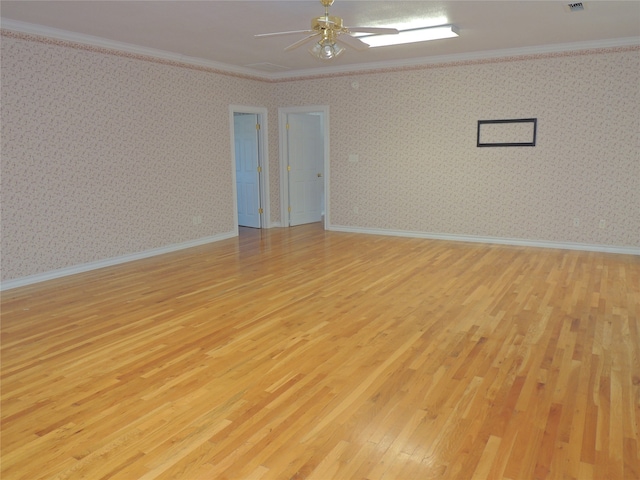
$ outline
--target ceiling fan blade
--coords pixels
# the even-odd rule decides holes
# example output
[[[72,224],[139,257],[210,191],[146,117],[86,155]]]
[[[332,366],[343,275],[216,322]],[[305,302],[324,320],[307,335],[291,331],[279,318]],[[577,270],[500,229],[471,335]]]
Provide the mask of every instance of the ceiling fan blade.
[[[319,31],[314,33],[290,45],[283,50],[285,51],[290,51],[303,45],[320,35]]]
[[[279,36],[295,34],[312,33],[314,33],[314,30],[310,30],[306,29],[308,30],[298,30],[294,31],[276,32],[272,33],[258,34],[254,35],[255,38],[266,37]]]
[[[352,36],[348,34],[342,34],[338,36],[337,41],[345,44],[348,46],[360,51],[368,49],[370,46],[366,43],[357,38]]]
[[[400,32],[394,28],[389,28],[367,27],[348,27],[348,31],[354,33],[359,33],[382,34],[397,34]]]

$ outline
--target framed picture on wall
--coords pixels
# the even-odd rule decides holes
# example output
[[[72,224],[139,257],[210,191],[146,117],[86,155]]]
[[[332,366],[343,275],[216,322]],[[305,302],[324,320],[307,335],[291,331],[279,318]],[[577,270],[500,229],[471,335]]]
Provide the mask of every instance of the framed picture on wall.
[[[524,119],[484,120],[478,120],[477,133],[477,147],[511,147],[536,146],[537,118],[527,118]]]

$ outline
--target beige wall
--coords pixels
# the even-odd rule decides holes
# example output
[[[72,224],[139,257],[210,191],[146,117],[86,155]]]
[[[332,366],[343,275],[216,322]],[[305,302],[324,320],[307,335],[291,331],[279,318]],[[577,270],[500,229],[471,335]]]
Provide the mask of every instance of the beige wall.
[[[542,56],[514,61],[451,65],[411,70],[270,83],[84,49],[5,36],[2,42],[2,106],[1,227],[2,281],[228,233],[234,230],[229,123],[229,104],[263,106],[269,109],[270,175],[272,221],[279,221],[279,192],[277,107],[329,104],[331,135],[330,221],[336,227],[509,238],[640,248],[640,159],[639,155],[640,51],[632,49],[578,55]],[[534,148],[475,148],[477,119],[538,117],[538,145]],[[358,164],[347,162],[351,153],[360,155]],[[193,215],[202,216],[202,225],[192,225]]]
[[[533,57],[508,61],[462,64],[412,70],[280,83],[276,88],[280,105],[330,104],[331,130],[330,224],[364,229],[533,240],[541,242],[640,247],[640,54],[637,49],[581,54]],[[536,147],[476,148],[477,120],[525,118],[539,119]],[[348,162],[350,153],[359,155],[358,163]]]
[[[232,232],[234,228],[229,104],[262,105],[267,94],[261,82],[53,44],[3,37],[1,80],[2,123],[1,210],[2,280],[12,279]],[[202,216],[202,224],[193,225],[193,216]]]

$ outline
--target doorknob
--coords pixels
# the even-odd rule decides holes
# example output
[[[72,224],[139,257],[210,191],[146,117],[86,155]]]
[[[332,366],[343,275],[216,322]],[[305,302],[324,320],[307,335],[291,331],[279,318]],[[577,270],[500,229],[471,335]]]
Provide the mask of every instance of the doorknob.
[[[322,173],[317,173],[317,177],[322,177]]]

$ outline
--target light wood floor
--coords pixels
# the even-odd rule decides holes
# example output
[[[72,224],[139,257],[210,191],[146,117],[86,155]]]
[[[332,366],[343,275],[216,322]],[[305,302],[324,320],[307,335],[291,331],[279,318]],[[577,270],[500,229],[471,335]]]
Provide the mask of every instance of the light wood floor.
[[[78,478],[101,479],[450,479],[605,479],[640,478],[640,257],[546,249],[458,243],[329,232],[311,225],[286,229],[242,230],[240,238],[4,292],[2,299],[2,479]]]

